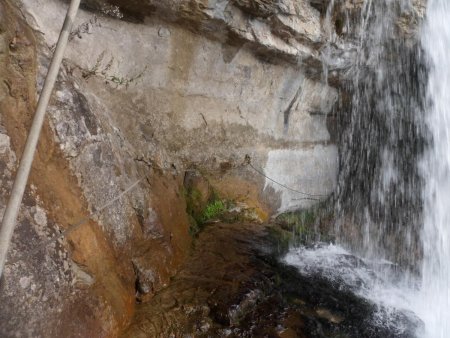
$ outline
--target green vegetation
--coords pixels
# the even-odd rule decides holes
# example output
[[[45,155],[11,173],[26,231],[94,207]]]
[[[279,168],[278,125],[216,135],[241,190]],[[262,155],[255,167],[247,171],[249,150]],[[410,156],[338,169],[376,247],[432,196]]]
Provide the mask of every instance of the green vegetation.
[[[218,199],[214,200],[206,206],[200,219],[204,222],[220,217],[221,214],[227,210],[225,203],[221,200]]]
[[[188,190],[183,191],[185,192],[184,193],[186,201],[186,210],[188,214],[195,218],[199,220],[199,216],[202,212],[203,207],[202,204],[202,196],[201,192],[197,189],[196,188],[192,188]]]
[[[276,220],[279,225],[284,229],[292,232],[294,236],[299,237],[303,239],[314,232],[314,227],[316,220],[316,215],[314,211],[309,209],[307,210],[301,210],[293,212],[289,212],[284,214],[279,215]]]
[[[190,187],[183,192],[186,200],[186,210],[189,216],[190,222],[190,227],[189,231],[191,236],[195,237],[202,231],[206,223],[212,220],[221,219],[224,214],[228,209],[228,202],[221,199],[213,192],[208,196],[203,196],[200,190],[199,190],[194,187]]]
[[[283,230],[288,231],[291,235],[290,243],[295,245],[302,244],[307,244],[317,240],[326,241],[332,241],[333,239],[330,235],[330,228],[332,216],[326,204],[321,204],[323,205],[316,206],[309,209],[290,212],[285,213],[280,215],[276,218],[276,222]],[[288,239],[284,238],[285,242]]]
[[[305,210],[301,210],[293,212],[290,212],[282,214],[277,217],[277,221],[282,223],[287,226],[293,228],[300,227],[300,228],[313,226],[316,220],[317,215],[316,214],[316,210],[310,209]]]
[[[195,204],[197,194],[194,189],[194,193],[189,195],[189,198],[187,198],[187,211],[189,215],[190,222],[190,226],[189,231],[190,235],[194,237],[198,235],[202,231],[204,227],[207,222],[215,219],[219,219],[227,210],[227,205],[225,201],[218,199],[214,199],[211,201],[199,212],[197,208],[199,204]]]

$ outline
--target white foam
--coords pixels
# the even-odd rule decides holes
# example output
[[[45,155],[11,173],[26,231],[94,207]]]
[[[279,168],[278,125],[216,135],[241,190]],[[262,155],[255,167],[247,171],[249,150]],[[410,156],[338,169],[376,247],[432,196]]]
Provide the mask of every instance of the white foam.
[[[370,261],[354,255],[342,247],[335,245],[322,243],[310,248],[302,247],[291,249],[284,258],[284,262],[297,268],[305,276],[315,276],[319,275],[330,281],[338,288],[352,291],[357,295],[370,301],[379,308],[372,320],[378,325],[386,326],[398,333],[402,333],[411,328],[404,327],[405,322],[400,321],[392,314],[400,312],[406,315],[411,315],[411,319],[418,319],[411,313],[417,313],[417,300],[419,292],[416,281],[409,279],[400,279],[392,273],[393,264],[385,260],[375,261]]]

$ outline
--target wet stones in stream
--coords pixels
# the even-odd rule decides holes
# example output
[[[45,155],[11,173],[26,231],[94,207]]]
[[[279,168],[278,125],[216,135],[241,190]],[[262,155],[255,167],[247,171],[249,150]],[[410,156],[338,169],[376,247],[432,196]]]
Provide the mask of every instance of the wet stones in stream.
[[[280,259],[286,248],[279,243],[273,226],[251,224],[215,224],[207,227],[196,240],[191,254],[179,272],[165,289],[156,294],[149,302],[139,304],[135,318],[123,337],[301,337],[384,337],[414,337],[415,324],[401,313],[393,313],[397,321],[405,321],[404,326],[412,329],[399,333],[386,326],[377,326],[375,319],[377,310],[376,306],[347,290],[341,288],[318,276],[302,276],[294,267],[283,264]]]

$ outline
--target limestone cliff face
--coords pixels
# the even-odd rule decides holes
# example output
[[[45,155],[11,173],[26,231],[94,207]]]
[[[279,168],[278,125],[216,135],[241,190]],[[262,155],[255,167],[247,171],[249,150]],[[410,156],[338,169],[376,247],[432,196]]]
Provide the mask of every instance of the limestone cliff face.
[[[49,120],[42,139],[4,278],[0,285],[1,317],[0,336],[89,337],[115,336],[127,325],[133,312],[137,284],[140,291],[151,294],[165,285],[190,247],[189,224],[183,192],[183,181],[187,171],[201,172],[220,196],[239,201],[256,210],[262,220],[279,211],[308,206],[331,193],[336,185],[337,151],[333,135],[334,117],[331,113],[338,98],[338,88],[351,68],[353,46],[352,35],[338,19],[340,11],[357,12],[363,1],[344,1],[327,14],[328,1],[286,0],[247,0],[101,1],[86,1],[77,19],[49,111]],[[56,0],[3,0],[0,4],[0,73],[1,77],[0,154],[1,181],[0,206],[4,206],[35,104],[66,10],[67,2]],[[277,181],[317,197],[308,199],[267,179],[246,164],[246,154],[255,168]],[[38,246],[75,224],[81,224],[64,237],[36,251]],[[324,61],[330,80],[324,81]],[[135,182],[133,190],[121,196]]]
[[[336,90],[321,81],[320,48],[326,43],[320,24],[320,13],[306,2],[289,2],[266,8],[277,14],[269,19],[258,12],[263,10],[256,1],[252,6],[243,2],[219,2],[206,5],[196,1],[156,2],[140,8],[142,23],[134,23],[98,16],[91,12],[81,12],[77,24],[78,34],[74,36],[66,61],[68,76],[79,87],[71,92],[63,87],[57,95],[58,116],[54,115],[55,130],[66,152],[72,157],[82,158],[87,154],[75,142],[94,143],[93,147],[100,147],[103,143],[91,142],[107,135],[111,142],[120,142],[115,148],[128,151],[130,160],[156,161],[156,165],[162,168],[176,167],[179,173],[186,167],[199,164],[208,169],[218,169],[222,165],[235,167],[243,162],[246,153],[259,168],[265,168],[270,151],[289,150],[275,155],[280,166],[284,166],[284,175],[289,175],[289,158],[312,158],[293,184],[301,185],[311,194],[328,194],[333,188],[335,147],[329,144],[330,136],[326,126],[327,115],[337,98]],[[44,1],[38,6],[28,6],[28,11],[35,21],[35,28],[45,33],[44,38],[47,45],[54,44],[62,20],[64,7],[57,1]],[[61,105],[73,110],[72,96],[83,96],[87,113],[97,130],[86,133],[79,128],[69,127],[73,114],[62,112]],[[281,208],[280,198],[276,198],[267,205],[272,211]],[[127,3],[123,10],[134,14],[135,6]],[[327,162],[322,171],[321,159],[315,159],[320,153]],[[109,121],[94,117],[100,110]],[[261,177],[254,177],[254,181],[261,187]],[[290,19],[284,25],[280,20],[285,17]],[[285,201],[282,208],[293,206]]]

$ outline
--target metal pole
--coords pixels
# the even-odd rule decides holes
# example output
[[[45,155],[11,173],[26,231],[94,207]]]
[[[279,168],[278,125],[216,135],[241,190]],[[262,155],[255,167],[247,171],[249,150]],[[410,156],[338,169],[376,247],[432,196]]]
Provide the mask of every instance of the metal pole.
[[[74,20],[78,11],[81,0],[72,0],[68,9],[67,13],[57,44],[55,51],[38,103],[35,115],[33,121],[25,146],[9,200],[5,210],[0,231],[0,279],[1,279],[8,251],[14,230],[17,218],[28,179],[33,160],[46,112],[47,106],[55,84]]]

